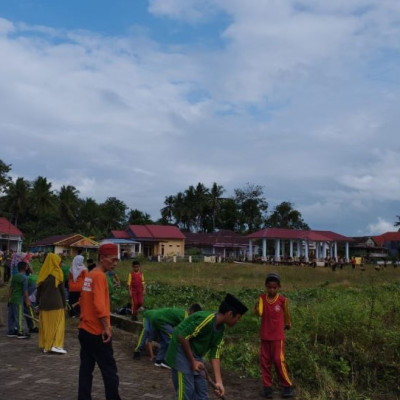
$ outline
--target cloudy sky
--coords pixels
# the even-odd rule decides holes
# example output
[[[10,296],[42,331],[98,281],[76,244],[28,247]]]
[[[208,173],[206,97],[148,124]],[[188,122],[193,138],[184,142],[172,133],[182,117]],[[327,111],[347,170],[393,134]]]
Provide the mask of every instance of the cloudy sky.
[[[46,176],[57,190],[64,184],[74,185],[80,192],[80,197],[94,197],[99,203],[112,195],[158,219],[165,197],[201,182],[210,187],[214,181],[223,186],[228,196],[248,182],[263,186],[270,210],[283,201],[292,202],[312,229],[332,230],[345,235],[369,235],[392,230],[400,209],[400,2],[395,0],[175,0],[1,0],[0,8],[0,159],[12,166],[12,176],[32,180],[39,176]]]

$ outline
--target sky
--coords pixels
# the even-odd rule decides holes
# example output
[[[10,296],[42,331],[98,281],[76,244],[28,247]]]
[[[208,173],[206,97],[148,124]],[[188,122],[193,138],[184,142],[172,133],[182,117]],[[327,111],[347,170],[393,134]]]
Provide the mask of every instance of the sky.
[[[11,176],[33,180],[40,176],[46,177],[57,191],[63,185],[75,185],[81,198],[91,197],[100,203],[112,196],[158,220],[166,196],[176,194],[200,182],[210,188],[214,181],[223,186],[227,197],[248,183],[262,186],[270,211],[283,201],[291,202],[312,229],[330,230],[348,236],[375,235],[396,229],[393,225],[400,213],[400,4],[397,0],[201,0],[0,0],[0,160],[12,165]]]

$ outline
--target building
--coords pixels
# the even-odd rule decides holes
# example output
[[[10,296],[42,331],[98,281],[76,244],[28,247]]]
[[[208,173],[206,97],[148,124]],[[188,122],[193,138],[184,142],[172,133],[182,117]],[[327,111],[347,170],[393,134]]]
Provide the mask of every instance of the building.
[[[198,249],[201,255],[208,256],[215,255],[224,259],[243,260],[246,256],[248,244],[248,239],[245,237],[237,233],[230,230],[221,230],[217,232],[207,233],[197,233],[185,232],[185,252],[191,250]]]
[[[21,231],[8,220],[4,217],[0,217],[0,249],[3,251],[11,250],[15,252],[21,252],[22,243],[22,239],[23,235]]]
[[[175,226],[161,225],[131,225],[124,231],[112,231],[111,239],[119,239],[130,240],[138,244],[137,248],[141,254],[147,257],[154,257],[159,256],[163,257],[182,256],[184,255],[185,237],[181,231]]]
[[[30,245],[29,251],[33,253],[44,253],[51,252],[57,254],[63,254],[71,257],[76,255],[78,249],[82,249],[86,251],[91,250],[97,250],[99,246],[99,243],[90,238],[84,236],[79,234],[67,234],[65,235],[58,235],[50,236],[35,242]]]
[[[394,258],[399,258],[400,256],[400,232],[396,231],[397,232],[387,232],[378,236],[372,236],[371,239],[376,243],[377,247],[381,247],[387,250],[387,251],[389,255],[390,256]]]

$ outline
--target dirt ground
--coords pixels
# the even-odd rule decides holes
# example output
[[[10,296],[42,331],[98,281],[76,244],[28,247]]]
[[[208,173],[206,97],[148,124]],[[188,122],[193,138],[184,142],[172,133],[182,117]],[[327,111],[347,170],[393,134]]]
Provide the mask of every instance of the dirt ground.
[[[71,400],[77,398],[77,383],[79,364],[79,345],[76,326],[78,321],[68,320],[65,341],[66,355],[45,354],[39,351],[37,344],[37,334],[33,334],[31,339],[25,340],[6,337],[6,326],[1,326],[2,333],[0,337],[0,398],[7,400],[48,400],[58,399]],[[136,341],[136,335],[119,329],[114,329],[114,338],[113,345],[120,378],[120,394],[122,399],[158,399],[173,400],[175,397],[169,370],[155,367],[145,355],[138,361],[132,359],[133,346]],[[241,379],[238,374],[233,374],[223,370],[223,377],[226,390],[226,400],[261,399],[261,383],[255,379]],[[93,385],[93,400],[105,400],[103,383],[99,370],[96,366]],[[1,309],[4,322],[5,305],[1,304]],[[210,400],[217,398],[210,389]],[[280,397],[278,392],[275,397]]]

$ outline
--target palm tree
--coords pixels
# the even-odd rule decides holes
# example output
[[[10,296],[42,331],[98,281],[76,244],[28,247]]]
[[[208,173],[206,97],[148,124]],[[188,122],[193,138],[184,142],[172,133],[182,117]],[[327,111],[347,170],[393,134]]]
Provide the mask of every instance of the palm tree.
[[[15,183],[10,183],[6,192],[5,206],[8,211],[13,215],[15,227],[20,222],[20,218],[22,218],[28,213],[29,199],[30,184],[26,179],[25,181],[22,177],[18,177]]]
[[[33,183],[32,192],[33,210],[34,216],[39,219],[45,215],[54,211],[56,203],[56,199],[51,189],[52,183],[47,181],[47,178],[39,176]]]
[[[223,186],[219,185],[215,182],[214,182],[209,193],[209,206],[211,211],[212,223],[212,230],[215,231],[216,225],[216,218],[219,213],[221,209],[221,204],[222,200],[221,197],[225,190]]]
[[[68,186],[63,185],[60,190],[59,195],[59,206],[60,216],[63,223],[69,228],[75,232],[76,224],[77,215],[79,204],[79,199],[78,197],[79,191],[73,186],[68,185]]]
[[[161,213],[162,219],[167,221],[169,223],[167,224],[172,224],[173,216],[173,211],[175,199],[175,197],[171,195],[170,196],[166,196],[164,201],[165,207],[164,206],[161,210]]]

